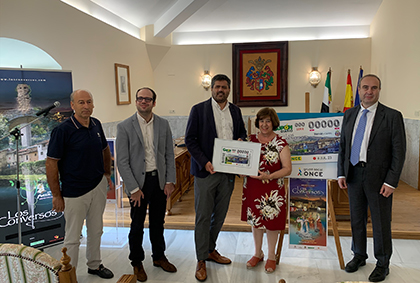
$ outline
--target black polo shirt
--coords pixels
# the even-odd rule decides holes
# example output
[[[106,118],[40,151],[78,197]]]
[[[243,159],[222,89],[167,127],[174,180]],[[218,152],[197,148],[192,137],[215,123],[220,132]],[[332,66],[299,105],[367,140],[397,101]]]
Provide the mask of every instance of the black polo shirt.
[[[61,184],[62,197],[78,197],[85,194],[95,188],[100,182],[103,177],[104,171],[103,150],[108,146],[100,121],[91,117],[89,128],[82,126],[73,115],[53,129],[49,143],[47,157],[58,160],[58,166]]]

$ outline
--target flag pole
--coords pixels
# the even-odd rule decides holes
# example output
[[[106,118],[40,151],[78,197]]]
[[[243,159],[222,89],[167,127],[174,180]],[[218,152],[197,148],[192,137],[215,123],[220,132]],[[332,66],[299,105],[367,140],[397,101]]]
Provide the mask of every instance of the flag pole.
[[[305,95],[305,113],[309,113],[310,112],[309,108],[310,110],[310,95],[309,97],[310,93],[308,92],[306,92]]]
[[[323,100],[321,106],[321,113],[329,113],[331,112],[330,109],[332,107],[331,102],[332,104],[331,85],[330,83],[331,79],[331,67],[329,67],[329,72],[328,70],[326,78],[325,83]]]
[[[359,93],[360,81],[363,76],[363,69],[361,64],[360,67],[358,79],[356,88],[356,92],[354,100],[354,106],[356,106],[360,104],[360,98]]]

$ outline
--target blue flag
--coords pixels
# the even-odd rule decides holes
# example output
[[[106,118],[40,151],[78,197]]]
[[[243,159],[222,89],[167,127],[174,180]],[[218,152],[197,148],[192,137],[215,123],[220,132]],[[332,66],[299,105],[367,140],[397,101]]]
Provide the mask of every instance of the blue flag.
[[[362,67],[360,67],[360,71],[359,75],[358,80],[356,91],[356,94],[354,102],[354,106],[356,106],[360,104],[359,91],[360,81],[363,76],[363,71]]]

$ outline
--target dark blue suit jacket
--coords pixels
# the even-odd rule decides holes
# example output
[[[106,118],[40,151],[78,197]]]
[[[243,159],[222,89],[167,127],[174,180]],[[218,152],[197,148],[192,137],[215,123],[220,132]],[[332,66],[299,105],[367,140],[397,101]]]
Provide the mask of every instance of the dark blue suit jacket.
[[[374,119],[367,150],[367,161],[366,170],[367,176],[366,180],[369,185],[379,190],[384,182],[396,188],[398,184],[401,172],[405,161],[406,143],[406,139],[404,123],[401,113],[378,102],[378,105]],[[345,176],[348,181],[350,163],[351,143],[353,130],[357,115],[360,110],[360,106],[355,106],[345,112],[343,120],[341,135],[340,147],[338,159],[338,176]]]
[[[212,162],[214,142],[214,139],[217,138],[217,134],[212,107],[211,97],[209,100],[199,103],[192,107],[186,128],[185,141],[187,147],[192,157],[191,162],[191,174],[197,177],[204,178],[208,176],[209,172],[206,171],[205,166],[208,161]],[[232,116],[233,124],[233,139],[236,140],[240,139],[246,140],[247,135],[244,124],[240,108],[229,102],[229,109]]]

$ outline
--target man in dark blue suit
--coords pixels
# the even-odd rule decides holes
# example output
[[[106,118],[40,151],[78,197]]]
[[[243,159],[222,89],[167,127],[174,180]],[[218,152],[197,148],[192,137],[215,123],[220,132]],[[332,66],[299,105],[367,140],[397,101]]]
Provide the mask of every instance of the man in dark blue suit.
[[[400,112],[390,108],[378,102],[381,86],[381,81],[376,75],[368,74],[361,79],[359,89],[361,104],[348,110],[344,114],[338,160],[338,183],[341,189],[347,189],[349,194],[352,237],[352,250],[355,256],[345,267],[346,272],[356,272],[360,266],[365,265],[367,257],[366,248],[367,237],[366,228],[368,213],[368,207],[370,208],[374,242],[374,254],[377,261],[375,268],[368,278],[372,282],[382,282],[389,273],[389,265],[392,252],[391,222],[392,210],[392,199],[393,193],[398,184],[405,159],[406,145],[406,139],[403,118]]]
[[[235,175],[231,174],[215,172],[212,163],[214,142],[215,138],[234,140],[246,140],[246,132],[241,112],[238,107],[228,102],[231,80],[225,75],[220,74],[213,77],[211,85],[212,97],[208,100],[200,103],[192,107],[187,125],[185,140],[186,145],[192,157],[191,162],[191,172],[195,177],[194,186],[196,219],[195,224],[195,237],[196,253],[198,261],[195,276],[200,281],[206,280],[207,276],[205,260],[210,260],[220,264],[230,264],[231,260],[219,254],[216,249],[216,241],[225,219],[234,187]]]

